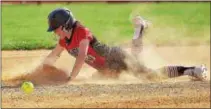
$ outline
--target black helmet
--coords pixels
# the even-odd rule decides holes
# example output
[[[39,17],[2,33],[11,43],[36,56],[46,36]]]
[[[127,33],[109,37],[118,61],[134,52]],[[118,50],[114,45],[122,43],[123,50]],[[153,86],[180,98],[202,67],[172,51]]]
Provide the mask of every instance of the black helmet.
[[[71,11],[65,8],[58,8],[54,10],[48,15],[48,21],[49,27],[47,31],[50,32],[51,32],[61,26],[63,26],[67,28],[71,28],[75,21],[75,20]]]

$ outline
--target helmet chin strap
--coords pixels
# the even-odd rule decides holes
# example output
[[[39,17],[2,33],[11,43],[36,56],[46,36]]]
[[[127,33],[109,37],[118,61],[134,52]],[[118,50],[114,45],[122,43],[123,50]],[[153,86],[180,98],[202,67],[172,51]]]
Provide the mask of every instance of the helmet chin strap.
[[[62,30],[68,34],[68,36],[65,36],[65,39],[67,42],[71,42],[72,36],[74,32],[74,25],[76,25],[76,23],[77,21],[73,22],[73,27],[70,28],[70,29],[67,31],[63,25]],[[68,37],[69,36],[69,37]]]
[[[66,23],[65,24],[65,25],[69,25],[68,24],[71,18],[69,17]]]
[[[70,20],[70,17],[69,17],[65,24],[62,26],[62,30],[65,32],[69,32],[68,28],[68,24]]]
[[[68,19],[63,26],[62,30],[67,33],[71,33],[72,27],[69,27],[70,26],[69,22],[70,23],[71,18],[71,13],[68,9],[66,10],[69,14],[70,15]],[[71,22],[72,23],[74,23],[72,24],[71,25],[72,26],[75,22],[75,18],[73,18],[73,22]]]

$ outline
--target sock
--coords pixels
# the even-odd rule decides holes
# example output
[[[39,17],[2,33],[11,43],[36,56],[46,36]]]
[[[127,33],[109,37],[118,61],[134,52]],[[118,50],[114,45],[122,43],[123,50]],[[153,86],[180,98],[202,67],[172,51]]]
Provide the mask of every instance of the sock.
[[[190,74],[185,73],[185,70],[192,69],[196,68],[195,67],[191,67],[177,66],[167,66],[163,68],[165,69],[165,70],[168,75],[168,77],[173,78],[174,77],[178,77],[184,75],[192,75]]]
[[[132,38],[132,45],[133,51],[138,51],[136,52],[142,51],[143,44],[142,41],[144,26],[142,25],[139,27],[135,28],[133,40]]]
[[[133,38],[134,40],[139,38],[139,34],[140,34],[141,27],[137,27],[139,28],[135,28],[134,34]]]
[[[144,26],[142,25],[139,27],[135,28],[133,39],[134,40],[135,40],[142,37],[143,32],[144,28]]]

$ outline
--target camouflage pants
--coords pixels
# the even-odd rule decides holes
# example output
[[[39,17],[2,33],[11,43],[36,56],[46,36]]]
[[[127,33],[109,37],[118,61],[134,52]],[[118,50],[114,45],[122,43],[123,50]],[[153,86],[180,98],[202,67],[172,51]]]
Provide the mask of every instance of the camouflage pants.
[[[124,60],[125,60],[126,56],[124,51],[119,47],[112,47],[106,55],[105,58],[106,56],[106,68],[107,68],[113,72],[122,72],[120,71],[125,70],[129,69],[127,67],[127,65]]]
[[[105,56],[106,60],[106,68],[112,72],[121,73],[119,72],[126,71],[130,71],[134,73],[147,72],[151,71],[151,69],[147,68],[143,63],[139,62],[137,54],[141,52],[143,47],[142,38],[142,33],[144,32],[141,32],[139,38],[135,39],[132,40],[132,45],[131,50],[132,48],[132,52],[131,54],[125,51],[120,47],[111,47],[108,51]]]
[[[109,70],[104,70],[107,72],[113,75],[113,74],[116,76],[115,74],[119,75],[122,71],[126,71],[132,73],[136,76],[140,76],[140,74],[146,74],[148,78],[155,79],[168,78],[180,76],[182,75],[181,71],[178,70],[183,69],[184,69],[183,66],[164,66],[158,69],[153,69],[149,68],[146,66],[139,60],[137,59],[139,58],[135,56],[137,55],[130,54],[122,49],[123,48],[117,47],[112,47],[108,53],[107,52],[106,59],[106,68]]]
[[[134,73],[144,72],[148,72],[151,70],[146,67],[145,66],[143,63],[139,62],[139,59],[138,61],[136,55],[130,54],[121,48],[119,47],[112,47],[105,57],[106,57],[106,68],[110,70],[112,72],[121,73],[119,72],[126,71],[130,71]]]

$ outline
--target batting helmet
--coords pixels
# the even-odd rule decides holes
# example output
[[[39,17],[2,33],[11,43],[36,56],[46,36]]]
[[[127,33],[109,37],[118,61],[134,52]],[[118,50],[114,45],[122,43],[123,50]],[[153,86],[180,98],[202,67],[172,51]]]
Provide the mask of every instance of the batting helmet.
[[[48,15],[48,21],[49,27],[47,31],[50,32],[54,31],[56,29],[61,26],[64,26],[66,30],[68,28],[72,28],[73,23],[74,25],[75,20],[73,15],[71,11],[65,8],[58,8],[54,10]]]

